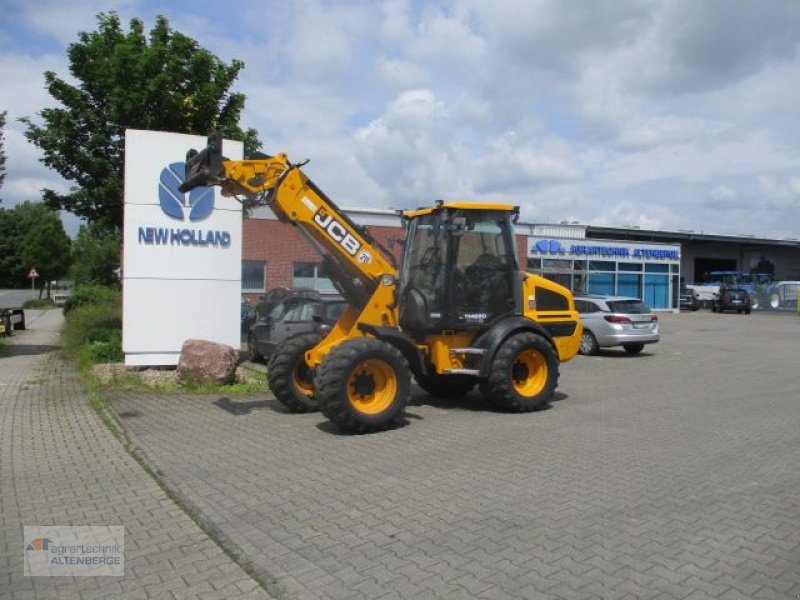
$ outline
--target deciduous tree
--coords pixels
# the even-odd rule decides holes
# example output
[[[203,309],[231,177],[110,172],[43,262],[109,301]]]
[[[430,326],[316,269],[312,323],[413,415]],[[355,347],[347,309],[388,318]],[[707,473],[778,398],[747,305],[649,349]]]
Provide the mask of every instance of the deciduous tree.
[[[62,222],[56,213],[49,213],[30,230],[25,239],[22,251],[22,258],[28,268],[35,268],[41,278],[42,286],[39,292],[47,287],[48,295],[50,291],[49,284],[51,280],[60,279],[66,275],[71,263],[70,246],[71,242],[64,230]]]
[[[120,257],[122,245],[121,236],[117,233],[103,230],[93,225],[81,227],[76,239],[72,242],[72,266],[70,272],[70,279],[76,284],[88,284],[113,285],[118,283],[117,270],[120,266]]]
[[[0,208],[0,288],[23,288],[30,284],[26,277],[30,267],[23,259],[22,254],[26,238],[31,231],[52,212],[42,203],[23,202],[10,209]]]
[[[125,129],[134,128],[206,135],[213,128],[226,137],[244,141],[246,153],[255,150],[260,144],[255,129],[242,130],[238,122],[245,103],[244,94],[231,92],[231,87],[245,63],[237,59],[226,64],[191,38],[170,28],[167,18],[160,16],[147,36],[142,20],[131,19],[128,33],[123,31],[119,17],[114,13],[100,13],[97,31],[79,33],[79,40],[68,47],[69,70],[78,85],[72,85],[52,72],[45,72],[47,90],[62,106],[41,111],[42,125],[23,118],[27,126],[26,137],[43,151],[43,162],[76,184],[67,195],[45,189],[44,200],[52,209],[65,209],[106,229],[121,229],[123,216],[123,162]]]

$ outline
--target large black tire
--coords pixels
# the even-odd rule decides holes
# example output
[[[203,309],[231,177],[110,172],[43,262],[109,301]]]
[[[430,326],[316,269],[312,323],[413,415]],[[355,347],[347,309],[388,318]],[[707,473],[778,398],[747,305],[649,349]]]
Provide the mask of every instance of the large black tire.
[[[455,398],[460,397],[470,392],[473,388],[476,382],[476,378],[466,375],[441,375],[434,373],[426,375],[416,375],[415,380],[419,386],[432,396],[443,398]]]
[[[318,403],[314,396],[313,373],[306,363],[304,356],[307,351],[319,344],[323,336],[317,333],[310,333],[289,338],[280,345],[272,355],[268,363],[267,378],[269,385],[277,400],[293,412],[304,413],[317,410]]]
[[[511,412],[526,412],[540,410],[546,407],[550,401],[557,385],[559,374],[559,362],[553,346],[543,337],[531,332],[521,332],[513,335],[503,342],[494,357],[487,377],[480,387],[482,394],[486,400],[498,409]]]
[[[586,329],[584,329],[579,346],[579,353],[588,356],[597,354],[599,349],[599,345],[594,335]]]
[[[254,335],[251,333],[248,334],[247,342],[248,352],[250,356],[250,360],[253,362],[263,362],[265,357],[258,352]]]
[[[410,374],[408,366],[402,354],[392,345],[374,338],[358,338],[345,341],[334,347],[323,360],[316,373],[316,396],[321,410],[342,432],[354,434],[370,433],[385,430],[395,425],[402,417],[410,395]]]
[[[641,353],[645,345],[640,343],[638,344],[624,344],[623,347],[626,353],[630,355],[635,355]]]

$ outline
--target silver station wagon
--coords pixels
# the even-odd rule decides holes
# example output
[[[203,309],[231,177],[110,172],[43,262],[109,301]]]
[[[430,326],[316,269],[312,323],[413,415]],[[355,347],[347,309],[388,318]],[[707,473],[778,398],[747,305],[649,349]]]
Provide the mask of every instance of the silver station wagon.
[[[576,308],[580,315],[584,330],[580,345],[580,354],[589,355],[596,354],[600,348],[622,346],[628,354],[639,354],[646,344],[656,343],[660,340],[658,318],[643,301],[637,298],[594,295],[575,295]]]

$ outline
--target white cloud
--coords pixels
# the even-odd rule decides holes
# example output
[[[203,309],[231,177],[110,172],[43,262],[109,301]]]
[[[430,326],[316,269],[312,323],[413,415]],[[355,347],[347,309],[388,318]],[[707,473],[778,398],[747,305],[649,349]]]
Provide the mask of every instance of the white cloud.
[[[543,133],[538,126],[528,126],[519,131],[509,131],[489,142],[488,151],[475,162],[476,188],[477,192],[516,192],[530,190],[543,185],[579,180],[583,177],[582,170],[573,158],[571,150],[565,142],[555,136]]]
[[[523,218],[541,221],[575,220],[617,225],[800,236],[800,222],[796,218],[800,188],[800,6],[794,0],[750,1],[626,0],[610,3],[566,3],[555,0],[437,1],[388,0],[382,3],[305,0],[272,6],[268,11],[241,3],[220,18],[217,5],[202,1],[170,10],[171,23],[226,60],[241,58],[248,64],[235,87],[249,95],[242,125],[259,128],[267,152],[288,151],[293,158],[312,158],[309,168],[317,182],[343,205],[417,206],[438,198],[507,201],[523,206]],[[0,56],[4,101],[13,117],[34,113],[49,102],[40,77],[47,68],[66,75],[63,54],[79,29],[92,29],[100,3],[13,3],[22,30],[53,41],[46,54],[36,53],[7,31]],[[30,180],[53,180],[53,175],[38,164],[35,150],[12,142],[16,162],[3,191],[30,189]],[[132,11],[149,23],[162,8],[150,0],[117,2],[125,24]]]
[[[51,37],[64,45],[75,42],[79,31],[93,31],[96,26],[96,15],[102,12],[117,11],[124,20],[126,14],[134,13],[138,10],[140,2],[133,0],[118,0],[112,4],[103,0],[82,0],[78,2],[66,2],[62,0],[46,0],[35,2],[15,2],[11,3],[19,10],[23,24],[34,31]]]
[[[382,57],[377,62],[376,67],[377,73],[382,82],[388,87],[395,90],[404,90],[425,87],[430,83],[431,79],[429,74],[425,68],[419,65],[409,61]]]

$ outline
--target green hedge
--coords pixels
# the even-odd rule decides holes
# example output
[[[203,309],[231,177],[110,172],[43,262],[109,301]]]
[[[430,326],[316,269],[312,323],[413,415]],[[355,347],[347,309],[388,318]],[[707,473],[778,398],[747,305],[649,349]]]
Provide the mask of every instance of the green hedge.
[[[118,290],[93,285],[75,287],[65,307],[66,322],[63,332],[64,351],[82,366],[87,367],[97,363],[120,362],[124,358],[121,346],[122,317],[121,312],[121,294]]]

